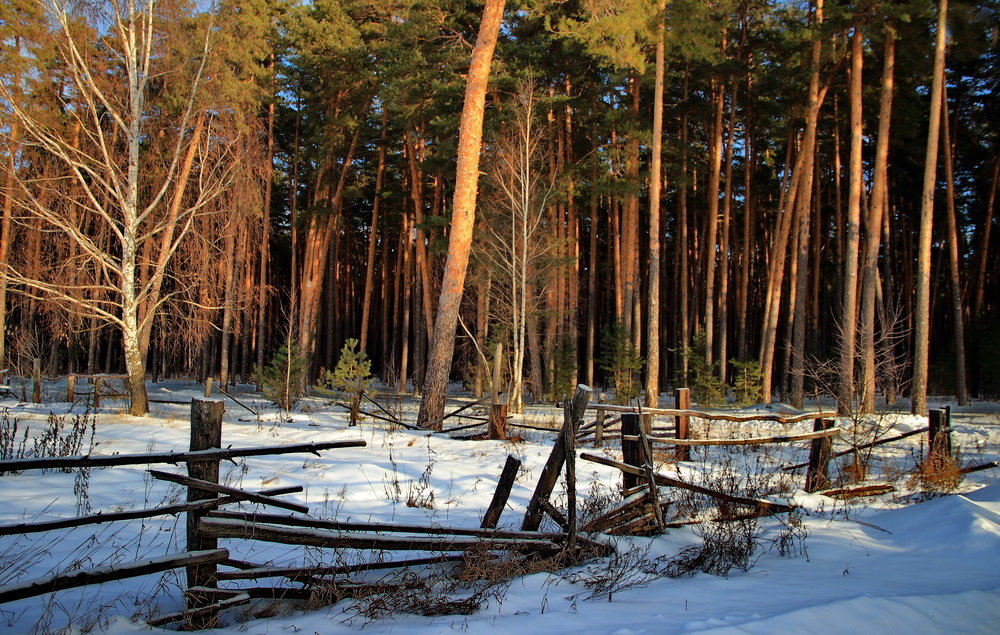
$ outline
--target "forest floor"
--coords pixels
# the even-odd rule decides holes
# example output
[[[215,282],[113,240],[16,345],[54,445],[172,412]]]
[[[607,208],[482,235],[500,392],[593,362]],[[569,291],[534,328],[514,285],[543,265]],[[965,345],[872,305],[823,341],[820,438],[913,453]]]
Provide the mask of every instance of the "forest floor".
[[[220,633],[450,632],[591,633],[739,632],[893,633],[994,632],[1000,621],[1000,469],[972,473],[945,495],[912,475],[926,447],[923,434],[874,449],[868,480],[893,484],[894,493],[844,502],[802,491],[802,471],[785,473],[775,468],[807,459],[809,443],[693,449],[691,462],[674,463],[662,452],[658,471],[711,486],[730,479],[734,490],[797,504],[796,514],[761,519],[749,529],[753,552],[745,565],[720,576],[701,572],[673,579],[666,574],[679,557],[704,541],[712,523],[684,526],[655,537],[597,537],[617,545],[618,556],[590,561],[567,570],[536,573],[498,582],[481,597],[481,606],[469,615],[424,616],[386,610],[393,602],[346,599],[329,607],[271,606],[262,601],[224,613]],[[222,446],[240,447],[361,439],[368,445],[308,455],[257,457],[222,463],[221,482],[250,490],[302,485],[304,492],[281,497],[308,506],[313,517],[478,528],[508,453],[524,462],[499,526],[516,530],[556,435],[520,428],[512,441],[466,440],[399,428],[367,417],[351,429],[346,412],[323,397],[308,397],[291,413],[279,412],[248,386],[239,386],[235,395],[259,416],[227,399]],[[103,566],[184,551],[184,518],[171,516],[0,538],[0,586],[72,569]],[[148,630],[144,619],[182,609],[183,570],[50,594],[0,605],[0,632],[97,631],[117,634]],[[65,473],[57,470],[0,475],[0,524],[41,521],[90,513],[146,508],[183,500],[182,487],[151,478],[143,465]],[[101,454],[188,450],[189,406],[153,402],[149,417],[122,415],[122,403],[107,399],[100,410],[87,414],[84,451]],[[86,404],[58,403],[66,387],[56,382],[47,387],[46,402],[38,406],[0,397],[0,415],[8,452],[47,429],[51,414],[65,422],[64,435]],[[1000,405],[981,402],[953,410],[953,439],[965,466],[1000,459]],[[248,540],[222,540],[235,559],[278,565],[337,564],[373,560],[370,552],[295,547]],[[577,461],[582,514],[595,513],[613,499],[622,477],[614,468]],[[726,424],[695,419],[692,432],[701,437],[748,437],[811,431],[813,422]],[[927,425],[923,417],[889,413],[862,424],[885,436]],[[203,386],[170,380],[150,385],[151,398],[181,401],[200,396]],[[513,420],[541,427],[560,425],[561,409],[534,405]],[[380,401],[406,421],[415,421],[416,400]],[[580,448],[620,460],[620,446],[614,440],[600,449]],[[841,418],[838,422],[848,436],[855,422]],[[362,580],[382,580],[387,573],[375,571]],[[558,505],[566,496],[561,482],[554,497]],[[183,466],[152,466],[184,474]],[[278,578],[260,585],[289,585]],[[452,398],[450,408],[472,398]],[[461,588],[441,592],[461,596]]]

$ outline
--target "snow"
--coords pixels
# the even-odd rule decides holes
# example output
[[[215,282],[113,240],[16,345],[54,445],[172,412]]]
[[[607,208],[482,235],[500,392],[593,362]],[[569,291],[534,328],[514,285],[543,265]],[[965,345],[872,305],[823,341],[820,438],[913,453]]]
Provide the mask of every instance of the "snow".
[[[926,443],[924,434],[876,448],[875,462],[882,475],[895,475],[896,494],[845,502],[795,490],[790,500],[803,508],[804,541],[794,543],[795,557],[783,557],[771,544],[784,528],[779,517],[761,520],[760,549],[749,571],[733,570],[729,576],[654,577],[633,588],[594,590],[583,582],[603,572],[626,587],[638,570],[639,560],[594,561],[564,572],[534,574],[513,579],[504,593],[473,614],[431,617],[397,614],[371,622],[357,613],[350,600],[315,610],[292,608],[267,618],[253,618],[244,608],[228,611],[219,633],[481,632],[661,633],[702,631],[717,633],[886,633],[995,632],[1000,620],[1000,475],[995,468],[968,475],[956,494],[930,498],[905,474]],[[363,439],[368,446],[305,454],[259,457],[222,463],[222,483],[250,490],[301,485],[305,491],[280,498],[308,506],[315,517],[360,522],[390,522],[477,528],[508,453],[524,463],[499,526],[516,530],[555,434],[515,428],[521,439],[507,442],[458,440],[422,431],[390,430],[384,422],[365,420],[349,429],[345,412],[322,398],[309,398],[292,414],[280,413],[242,385],[237,398],[262,413],[258,418],[228,399],[222,445],[240,447]],[[184,551],[184,519],[170,516],[0,538],[0,586],[75,568],[94,568]],[[0,633],[47,632],[63,628],[119,634],[150,630],[140,618],[181,610],[182,570],[67,591],[0,605]],[[148,477],[146,465],[89,470],[86,480],[75,473],[30,471],[0,476],[0,524],[71,517],[81,513],[144,508],[183,500],[183,488]],[[122,403],[107,399],[95,418],[94,454],[188,450],[188,406],[153,403],[151,416],[139,419],[121,413]],[[953,438],[966,465],[1000,459],[1000,411],[994,403],[953,409]],[[272,566],[344,564],[364,557],[357,550],[324,550],[241,540],[221,540],[235,558]],[[47,404],[35,405],[0,398],[9,422],[18,419],[18,439],[28,425],[32,436],[44,428],[49,413],[72,416],[83,413],[83,404],[58,404],[65,387],[55,383],[48,387]],[[612,538],[619,550],[659,563],[701,540],[690,525],[654,538]],[[779,446],[730,449],[744,466],[759,470],[805,460],[808,441]],[[692,421],[700,436],[793,434],[811,431],[811,420],[793,424],[723,424]],[[711,477],[722,449],[694,449],[692,464],[658,466],[664,474],[691,480]],[[581,460],[577,464],[579,498],[587,499],[594,484],[615,489],[621,476],[613,469]],[[200,395],[202,387],[182,381],[151,385],[152,398],[185,399]],[[926,426],[925,418],[898,414],[873,423],[896,434]],[[560,409],[531,406],[520,419],[529,425],[556,426],[561,419]],[[801,471],[775,477],[793,488],[804,479]],[[584,451],[620,458],[616,444]],[[415,401],[402,404],[405,418],[415,418]],[[435,554],[409,551],[387,560]],[[183,466],[147,466],[183,474]],[[381,570],[362,579],[377,580],[387,573]],[[779,407],[761,407],[748,410],[774,413]],[[277,577],[260,584],[288,584]],[[849,434],[851,421],[837,422]]]

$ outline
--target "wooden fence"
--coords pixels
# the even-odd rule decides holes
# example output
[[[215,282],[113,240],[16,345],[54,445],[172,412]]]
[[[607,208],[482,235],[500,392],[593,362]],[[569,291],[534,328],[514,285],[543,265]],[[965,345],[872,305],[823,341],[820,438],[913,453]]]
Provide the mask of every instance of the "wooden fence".
[[[189,451],[122,455],[95,455],[60,457],[43,457],[0,461],[0,474],[40,469],[83,468],[157,464],[187,464],[188,476],[150,470],[154,478],[179,483],[187,487],[187,503],[138,510],[100,513],[72,518],[37,522],[0,525],[0,535],[17,535],[119,521],[186,513],[186,551],[137,562],[64,573],[0,587],[0,603],[31,597],[59,590],[123,579],[185,567],[187,572],[186,608],[183,612],[159,618],[152,623],[159,626],[182,620],[195,627],[207,626],[219,610],[251,601],[249,595],[214,589],[218,565],[229,560],[229,550],[218,548],[216,538],[201,531],[200,522],[206,513],[223,505],[245,501],[302,512],[308,511],[307,507],[275,498],[279,495],[301,492],[303,488],[298,486],[251,492],[219,484],[219,461],[232,458],[299,453],[318,453],[330,449],[366,446],[365,440],[355,440],[253,448],[222,448],[221,435],[224,404],[220,401],[194,399],[191,403],[191,435]]]

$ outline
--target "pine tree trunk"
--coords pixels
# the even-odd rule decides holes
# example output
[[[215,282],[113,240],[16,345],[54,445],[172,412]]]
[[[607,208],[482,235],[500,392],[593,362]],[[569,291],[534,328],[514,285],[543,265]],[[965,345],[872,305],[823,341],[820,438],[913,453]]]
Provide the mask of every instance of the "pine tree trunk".
[[[1000,155],[994,159],[994,166],[988,198],[985,210],[986,214],[979,233],[979,246],[977,250],[977,267],[973,294],[972,313],[977,319],[984,314],[984,303],[989,249],[990,245],[991,231],[995,211],[998,188],[998,182],[1000,182]]]
[[[666,0],[660,0],[659,5],[660,14],[657,19],[657,35],[655,65],[653,117],[649,189],[649,239],[647,316],[646,403],[648,407],[659,407],[660,333],[660,267],[661,253],[660,203],[662,180],[662,140],[665,55],[665,26],[663,13],[666,8]]]
[[[887,196],[888,154],[894,82],[895,48],[895,31],[890,28],[886,34],[882,75],[878,127],[872,188],[866,231],[860,325],[862,368],[862,375],[860,381],[861,397],[860,412],[865,413],[873,412],[875,408],[876,375],[875,322],[877,290],[879,282],[878,259]]]
[[[382,129],[378,148],[375,186],[371,219],[369,229],[365,281],[362,304],[362,312],[359,349],[363,354],[367,349],[371,309],[371,301],[373,289],[376,251],[378,242],[378,229],[385,169],[386,150],[387,112],[383,104],[382,115]]]
[[[723,118],[725,98],[725,90],[716,80],[712,80],[713,117],[710,134],[708,163],[709,169],[707,185],[707,214],[706,223],[704,279],[705,283],[704,323],[705,343],[705,362],[710,365],[715,361],[715,328],[716,282],[719,212],[719,198],[722,156]],[[725,37],[723,37],[722,49],[724,54],[726,46]]]
[[[493,54],[497,41],[502,20],[505,0],[487,0],[467,78],[465,99],[460,125],[453,211],[447,261],[442,281],[433,339],[431,346],[425,384],[425,391],[418,416],[418,425],[440,428],[454,348],[455,334],[471,247],[472,231],[474,226],[485,101],[485,97]]]
[[[951,307],[954,324],[955,370],[955,390],[957,405],[962,406],[968,405],[968,394],[965,343],[964,318],[960,272],[959,235],[956,216],[954,166],[947,103],[947,87],[942,96],[942,116],[945,122],[942,126],[947,193],[947,208],[946,212],[948,254],[951,289]]]
[[[923,178],[917,258],[916,287],[916,305],[914,309],[914,361],[911,385],[911,413],[923,415],[926,411],[929,362],[931,260],[934,201],[937,173],[938,147],[940,132],[940,119],[943,101],[948,0],[939,0],[936,38],[930,104],[929,124]]]
[[[859,242],[859,229],[861,213],[861,196],[864,185],[862,169],[863,129],[862,94],[863,38],[861,27],[856,25],[851,40],[850,105],[850,124],[851,134],[849,168],[849,184],[844,261],[844,273],[842,293],[842,310],[839,329],[840,358],[837,402],[839,415],[845,416],[850,414],[856,391],[854,366],[857,354],[857,306]]]

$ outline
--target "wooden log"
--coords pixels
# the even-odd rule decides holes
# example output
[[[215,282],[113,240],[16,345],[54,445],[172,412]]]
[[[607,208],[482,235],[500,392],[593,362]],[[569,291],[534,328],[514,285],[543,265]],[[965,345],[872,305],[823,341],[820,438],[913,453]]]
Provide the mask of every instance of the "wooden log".
[[[833,498],[844,499],[878,495],[895,491],[895,486],[888,484],[865,484],[867,485],[829,489],[814,492],[814,493]]]
[[[364,447],[368,444],[363,440],[340,441],[300,444],[281,446],[268,446],[256,448],[238,448],[210,449],[192,452],[171,452],[140,454],[70,456],[66,457],[46,457],[0,461],[0,473],[39,469],[80,468],[91,468],[162,463],[171,464],[212,461],[242,457],[265,456],[299,453],[311,453],[319,456],[319,452],[332,449],[354,447]]]
[[[432,557],[408,559],[397,561],[364,563],[352,565],[305,567],[257,567],[245,568],[235,571],[224,571],[217,574],[218,580],[257,579],[272,577],[280,577],[296,580],[306,577],[314,577],[347,574],[366,571],[404,568],[462,561],[465,555],[441,555]]]
[[[553,541],[537,539],[516,539],[450,535],[438,536],[405,536],[397,534],[383,534],[330,530],[272,525],[219,518],[205,518],[200,522],[199,531],[205,537],[250,539],[285,544],[344,549],[410,550],[438,552],[455,551],[466,551],[471,549],[506,550],[528,553],[559,550],[559,545]]]
[[[676,487],[692,491],[725,501],[750,506],[773,513],[780,513],[790,511],[794,507],[787,505],[764,500],[731,495],[729,494],[669,477],[656,472],[654,478],[657,484],[670,487]],[[629,472],[640,477],[643,473],[641,468],[616,461],[600,456],[583,453],[580,458],[619,469],[624,472]]]
[[[72,404],[75,400],[76,382],[76,375],[71,374],[67,376],[67,384],[66,401]]]
[[[514,428],[527,429],[546,432],[560,432],[561,428],[549,428],[520,423],[516,423],[510,420],[507,425]]]
[[[485,425],[486,421],[482,422],[478,422],[470,424],[459,426],[453,428],[443,429],[438,431],[434,431],[435,433],[446,434],[457,432],[479,427]]]
[[[190,609],[175,613],[169,614],[152,619],[146,623],[153,627],[159,627],[178,622],[202,622],[206,617],[210,619],[222,611],[250,603],[251,599],[250,594],[243,592],[233,592],[230,597],[217,602],[201,606],[195,609]]]
[[[153,477],[158,479],[177,483],[194,489],[200,492],[207,492],[215,494],[224,494],[238,499],[290,510],[302,513],[308,513],[308,507],[245,491],[204,480],[192,478],[156,470],[147,470]],[[196,463],[190,463],[191,466],[200,465]]]
[[[172,554],[148,559],[132,563],[69,572],[0,587],[0,603],[4,603],[45,594],[56,591],[151,574],[187,566],[203,564],[210,565],[220,562],[229,556],[228,550],[223,549],[210,550]]]
[[[508,404],[503,404],[495,403],[491,405],[490,414],[488,419],[489,427],[489,438],[492,440],[503,440],[507,439],[507,430]]]
[[[557,481],[567,457],[565,435],[574,436],[581,420],[591,389],[581,384],[577,388],[572,401],[574,413],[579,409],[580,417],[574,416],[564,419],[563,426],[542,471],[533,494],[528,505],[521,529],[527,531],[537,530],[540,525],[542,517],[541,500],[547,500]]]
[[[838,458],[865,449],[889,443],[922,433],[927,432],[929,428],[925,427],[894,436],[859,445],[833,454],[831,455],[831,459]],[[780,467],[784,471],[789,471],[809,466],[809,462]]]
[[[642,452],[639,431],[641,423],[638,413],[624,413],[622,417],[622,452],[623,462],[630,465],[643,465]],[[627,490],[640,484],[643,475],[641,470],[639,474],[623,472],[622,488]]]
[[[686,409],[647,408],[642,407],[643,413],[661,416],[684,416],[700,418],[708,420],[717,420],[735,422],[769,421],[780,423],[792,423],[819,418],[831,418],[836,417],[836,413],[832,411],[822,411],[790,416],[767,414],[735,415],[716,412],[711,412]],[[605,409],[609,412],[627,412],[638,413],[638,408],[634,406],[607,404],[601,405],[593,404],[588,406],[587,410],[595,410],[599,407]]]
[[[381,523],[364,523],[317,519],[298,516],[229,511],[215,511],[206,515],[209,517],[267,524],[351,532],[394,533],[409,533],[429,535],[448,535],[491,538],[528,539],[558,541],[563,538],[562,534],[493,529],[458,528],[433,525],[429,526],[421,525]]]
[[[193,399],[191,405],[190,428],[190,451],[197,451],[221,448],[222,422],[225,410],[223,402]],[[233,494],[217,490],[219,477],[219,460],[188,462],[188,478],[183,482],[170,478],[164,478],[187,486],[187,499],[189,503],[201,500],[216,500],[218,493]],[[199,535],[196,531],[204,510],[194,510],[187,513],[186,530],[187,550],[192,551],[218,548],[217,540]],[[186,571],[187,587],[215,587],[214,577],[217,569],[214,563],[189,564]],[[198,617],[191,625],[196,628],[205,628],[211,625],[211,617]],[[190,610],[203,608],[199,602],[188,600],[185,609]],[[163,478],[163,474],[150,469],[150,474],[157,478]]]
[[[513,485],[522,462],[512,455],[508,455],[492,499],[481,522],[481,528],[495,528],[509,498]]]
[[[32,375],[32,403],[41,404],[41,358],[33,358]]]
[[[805,484],[805,492],[813,492],[829,488],[830,484],[828,473],[832,450],[832,436],[818,436],[812,439],[810,447],[809,464],[806,475]],[[816,419],[814,423],[814,432],[819,433],[827,432],[834,428],[834,421],[830,419]]]
[[[973,466],[966,467],[959,470],[959,474],[966,474],[995,468],[1000,466],[1000,461],[993,461],[984,463]]]
[[[780,443],[808,440],[837,436],[841,432],[839,428],[830,428],[830,429],[794,435],[779,435],[767,437],[758,437],[742,439],[679,439],[654,436],[648,436],[649,441],[657,444],[670,445],[699,446],[725,446],[754,445]]]
[[[221,505],[238,502],[237,498],[223,497],[187,503],[121,512],[102,512],[90,515],[57,520],[7,525],[0,525],[0,535],[20,535],[90,525],[169,515],[205,509],[213,509]],[[256,494],[271,496],[300,492],[304,489],[301,485],[260,491]]]
[[[680,441],[685,441],[689,439],[690,435],[689,424],[690,426],[690,415],[682,414],[675,415],[675,426],[676,430],[675,437]],[[675,391],[675,407],[679,410],[689,410],[691,402],[690,388],[677,388]],[[679,444],[675,451],[675,458],[679,461],[690,461],[690,450],[684,445]]]

